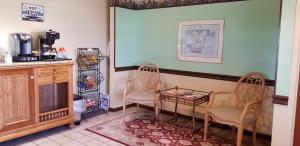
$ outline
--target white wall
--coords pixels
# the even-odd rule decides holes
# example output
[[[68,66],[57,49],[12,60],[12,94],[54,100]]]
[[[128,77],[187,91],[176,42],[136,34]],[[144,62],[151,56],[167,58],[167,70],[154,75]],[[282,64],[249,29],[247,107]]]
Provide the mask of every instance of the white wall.
[[[110,7],[110,31],[110,46],[109,57],[110,61],[109,70],[109,95],[111,96],[110,101],[110,107],[112,108],[116,108],[122,106],[123,101],[122,94],[124,87],[124,81],[128,79],[129,74],[130,73],[126,71],[124,72],[115,72],[114,65],[114,59],[115,57],[114,52],[115,42],[114,44],[115,38],[114,39],[115,25],[115,21],[114,17],[115,13],[115,9],[114,7]]]
[[[54,47],[65,47],[68,57],[74,60],[76,56],[76,49],[82,47],[96,47],[102,49],[102,51],[106,56],[106,50],[108,42],[108,0],[35,0],[0,0],[0,39],[0,54],[4,49],[8,50],[9,46],[8,35],[15,32],[25,32],[33,34],[51,29],[60,32],[61,38],[55,43]],[[40,5],[44,6],[44,22],[38,22],[22,21],[21,14],[21,2]],[[74,71],[74,92],[76,92],[77,69],[75,66]]]
[[[296,111],[297,95],[298,89],[298,85],[300,70],[299,72],[300,66],[300,1],[298,0],[297,3],[296,14],[295,23],[294,40],[289,40],[294,43],[293,44],[292,54],[291,58],[292,62],[291,67],[290,82],[289,97],[288,106],[276,105],[274,107],[274,115],[273,119],[274,123],[273,125],[272,140],[272,146],[292,146],[293,144],[294,135],[295,117]],[[284,56],[287,57],[291,57],[289,56]],[[292,9],[289,10],[292,11]],[[284,29],[286,28],[281,28]]]

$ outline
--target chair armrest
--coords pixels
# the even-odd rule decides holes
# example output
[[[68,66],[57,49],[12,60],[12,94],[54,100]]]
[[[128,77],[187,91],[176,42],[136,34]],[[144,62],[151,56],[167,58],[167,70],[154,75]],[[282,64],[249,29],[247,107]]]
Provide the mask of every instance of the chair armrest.
[[[240,117],[240,122],[242,123],[244,118],[246,114],[252,105],[253,106],[259,104],[261,104],[263,100],[260,100],[256,101],[250,102],[246,104],[242,113]]]
[[[132,82],[136,80],[134,79],[130,79],[128,80],[123,81],[126,83],[126,84]]]
[[[212,91],[212,93],[211,93],[209,102],[207,108],[211,107],[211,106],[213,103],[215,99],[215,97],[218,97],[215,95],[219,95],[232,94],[234,95],[234,91],[214,91],[216,92]]]
[[[160,90],[161,89],[162,81],[163,80],[159,80],[159,81],[156,86],[155,91],[156,92]]]
[[[130,80],[125,80],[124,83],[125,83],[125,87],[123,93],[123,97],[126,97],[129,84],[130,83],[134,82],[136,80],[134,79],[128,79]]]
[[[217,95],[220,94],[234,94],[234,91],[216,91],[211,94]]]
[[[251,102],[246,104],[246,106],[250,107],[254,105],[261,104],[263,100],[263,99],[260,100]]]

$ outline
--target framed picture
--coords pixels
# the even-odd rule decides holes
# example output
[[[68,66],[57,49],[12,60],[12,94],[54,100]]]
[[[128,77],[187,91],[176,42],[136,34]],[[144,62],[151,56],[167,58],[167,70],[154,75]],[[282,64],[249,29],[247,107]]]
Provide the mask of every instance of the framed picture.
[[[205,62],[210,63],[222,63],[223,36],[224,30],[224,20],[200,20],[198,21],[184,21],[180,22],[179,26],[178,41],[178,60],[187,61]]]
[[[22,3],[22,20],[28,21],[43,22],[44,20],[44,7],[42,6],[30,4],[24,3]]]

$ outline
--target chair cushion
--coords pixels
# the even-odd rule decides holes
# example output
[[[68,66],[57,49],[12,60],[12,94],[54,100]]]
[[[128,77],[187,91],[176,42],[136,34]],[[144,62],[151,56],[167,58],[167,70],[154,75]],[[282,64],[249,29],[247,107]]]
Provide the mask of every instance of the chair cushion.
[[[223,122],[229,124],[231,123],[235,125],[239,125],[240,121],[240,117],[244,109],[242,108],[226,106],[215,106],[217,107],[212,107],[208,109],[208,113],[215,119],[220,122]],[[254,124],[255,120],[256,122],[256,117],[254,113],[250,112],[247,112],[244,118],[244,124]]]
[[[128,94],[127,93],[126,101],[132,102],[135,103],[155,103],[155,96],[154,92],[146,91],[142,92],[132,92]]]

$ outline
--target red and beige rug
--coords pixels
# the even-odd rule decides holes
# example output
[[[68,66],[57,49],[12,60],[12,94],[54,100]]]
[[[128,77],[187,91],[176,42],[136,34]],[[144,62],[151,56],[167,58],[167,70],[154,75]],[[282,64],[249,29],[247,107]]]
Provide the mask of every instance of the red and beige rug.
[[[123,123],[122,116],[86,129],[87,130],[115,141],[125,145],[136,146],[155,146],[159,145],[182,146],[188,145],[199,146],[231,146],[234,141],[230,138],[231,134],[231,130],[225,130],[217,128],[211,127],[210,128],[208,140],[205,143],[202,139],[203,134],[201,130],[197,131],[192,140],[192,133],[191,135],[192,128],[192,124],[190,119],[186,119],[180,118],[175,122],[171,123],[163,122],[173,117],[161,114],[160,120],[157,126],[155,124],[153,120],[153,112],[145,111],[141,113],[137,113],[130,114],[126,117],[126,121],[127,122]],[[245,139],[245,145],[252,145],[251,141],[247,142],[247,139]],[[198,126],[202,126],[202,124],[198,122]]]

